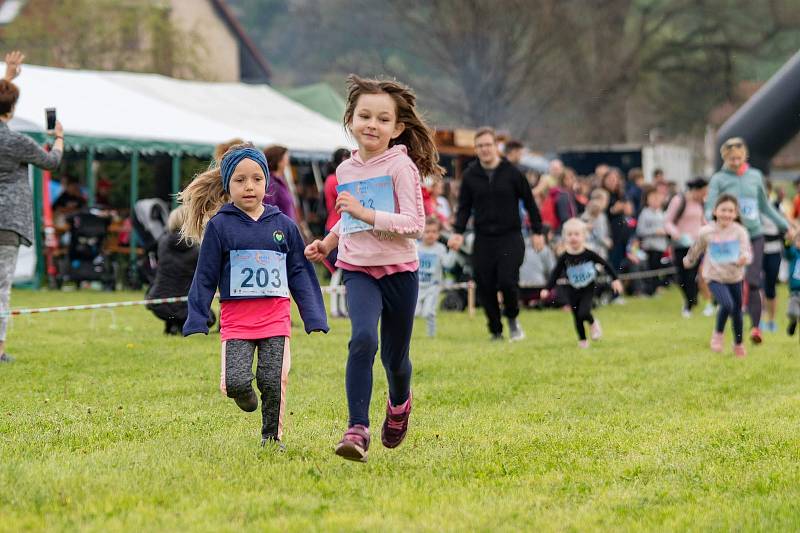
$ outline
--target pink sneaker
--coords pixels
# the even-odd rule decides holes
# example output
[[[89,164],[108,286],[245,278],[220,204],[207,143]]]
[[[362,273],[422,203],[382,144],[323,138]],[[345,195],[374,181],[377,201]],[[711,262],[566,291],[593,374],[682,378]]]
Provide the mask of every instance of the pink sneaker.
[[[753,327],[750,332],[750,338],[752,343],[758,345],[756,344],[761,344],[762,340],[762,336],[760,328],[754,327]]]
[[[743,343],[739,344],[735,344],[734,347],[734,355],[738,358],[744,358],[746,355],[746,349]]]
[[[588,340],[580,340],[578,343],[578,347],[582,349],[587,349],[589,348],[589,344]]]
[[[590,336],[593,341],[601,340],[603,332],[599,320],[595,319],[595,321],[591,324],[590,329]]]
[[[723,351],[724,339],[723,333],[713,332],[711,337],[710,346],[711,350],[718,353]]]
[[[409,419],[412,406],[412,396],[409,391],[409,397],[401,406],[393,406],[387,399],[386,417],[383,424],[381,434],[382,444],[388,448],[395,448],[401,444],[405,437],[408,429]]]
[[[368,450],[370,442],[370,436],[369,429],[363,425],[358,424],[349,428],[344,434],[341,440],[335,447],[335,453],[343,458],[354,461],[365,462],[367,461]]]

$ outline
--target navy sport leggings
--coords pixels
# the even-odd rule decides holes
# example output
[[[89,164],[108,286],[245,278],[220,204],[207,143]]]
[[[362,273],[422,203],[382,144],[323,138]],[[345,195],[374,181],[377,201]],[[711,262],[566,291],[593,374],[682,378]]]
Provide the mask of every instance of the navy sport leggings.
[[[345,381],[349,412],[349,426],[360,424],[369,427],[369,411],[373,382],[373,365],[379,342],[378,327],[380,321],[380,343],[381,359],[388,381],[390,402],[394,405],[402,405],[409,397],[412,368],[409,351],[418,293],[418,272],[403,272],[376,279],[363,272],[344,271],[343,278],[351,324],[351,335]]]
[[[742,343],[743,333],[742,294],[742,282],[728,284],[715,281],[709,281],[708,286],[719,306],[716,320],[715,331],[721,334],[724,330],[725,324],[729,316],[731,317],[735,341],[738,345]]]

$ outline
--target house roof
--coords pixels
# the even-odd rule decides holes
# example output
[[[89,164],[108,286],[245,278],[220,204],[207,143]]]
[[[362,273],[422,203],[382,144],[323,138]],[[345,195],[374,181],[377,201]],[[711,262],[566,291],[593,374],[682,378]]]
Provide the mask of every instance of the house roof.
[[[265,79],[270,79],[272,74],[269,64],[253,41],[249,36],[231,8],[225,0],[211,0],[212,4],[231,30],[236,36],[242,45],[264,74]]]

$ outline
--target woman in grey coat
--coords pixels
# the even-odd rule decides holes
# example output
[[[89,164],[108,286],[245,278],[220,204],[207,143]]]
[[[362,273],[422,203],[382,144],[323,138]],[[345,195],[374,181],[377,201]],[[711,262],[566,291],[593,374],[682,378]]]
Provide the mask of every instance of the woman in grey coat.
[[[44,169],[53,170],[59,166],[63,151],[63,128],[57,121],[54,131],[55,141],[49,154],[30,137],[10,130],[7,123],[11,120],[20,91],[12,81],[19,73],[24,56],[17,51],[6,55],[6,76],[0,83],[0,363],[14,360],[5,351],[6,333],[10,309],[10,291],[20,245],[31,246],[34,241],[34,230],[32,192],[28,175],[28,165],[32,164]]]

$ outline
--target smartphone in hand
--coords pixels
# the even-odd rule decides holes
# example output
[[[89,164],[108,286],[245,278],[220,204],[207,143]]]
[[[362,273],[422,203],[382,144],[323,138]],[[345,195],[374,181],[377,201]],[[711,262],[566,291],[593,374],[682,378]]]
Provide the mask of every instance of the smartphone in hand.
[[[52,131],[55,129],[56,121],[56,108],[45,108],[46,122],[46,127],[47,131]]]

